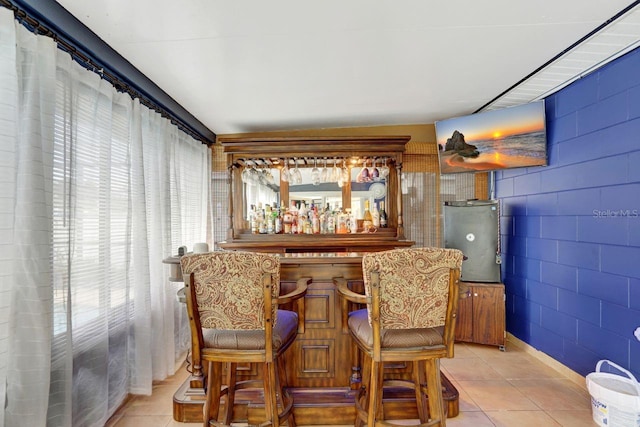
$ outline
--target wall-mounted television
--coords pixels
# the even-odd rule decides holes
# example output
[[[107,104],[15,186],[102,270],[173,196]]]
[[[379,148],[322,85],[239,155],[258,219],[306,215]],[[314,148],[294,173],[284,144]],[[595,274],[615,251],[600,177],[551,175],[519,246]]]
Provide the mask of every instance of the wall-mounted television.
[[[480,172],[516,168],[547,165],[545,108],[543,100],[526,104],[438,121],[435,124],[441,173]]]

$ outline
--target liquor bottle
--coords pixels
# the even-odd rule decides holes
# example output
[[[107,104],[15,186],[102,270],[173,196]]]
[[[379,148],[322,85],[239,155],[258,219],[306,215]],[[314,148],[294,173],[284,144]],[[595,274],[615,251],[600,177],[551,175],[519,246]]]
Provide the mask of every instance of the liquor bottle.
[[[380,227],[383,228],[387,228],[388,226],[388,219],[387,214],[384,208],[384,203],[382,200],[380,203]]]
[[[266,230],[267,234],[274,234],[275,232],[275,225],[274,218],[272,212],[271,206],[267,203],[265,206],[265,214]]]
[[[320,234],[327,234],[327,213],[324,208],[323,208],[320,213],[319,219],[320,229]]]
[[[371,211],[372,221],[374,227],[379,228],[380,226],[380,213],[374,200],[373,206]]]
[[[336,221],[337,234],[346,234],[350,232],[347,228],[347,215],[343,212],[340,210],[337,214],[337,223]]]
[[[297,205],[295,201],[291,201],[291,204],[290,213],[292,217],[291,224],[291,234],[298,234],[299,229],[298,228],[298,210]]]
[[[358,229],[357,228],[357,220],[355,216],[354,212],[349,209],[349,220],[350,232],[353,234],[357,233]]]
[[[255,205],[252,204],[251,207],[249,214],[250,218],[250,226],[252,234],[258,234],[259,230],[258,229],[258,221],[256,209]]]
[[[363,230],[364,232],[368,232],[373,225],[373,219],[370,211],[369,204],[369,200],[365,200],[365,205],[363,217]]]
[[[317,212],[314,208],[311,212],[312,217],[311,221],[312,227],[312,233],[315,234],[320,234],[321,227],[320,226],[320,219],[318,216]]]
[[[331,211],[327,211],[327,220],[326,218],[327,224],[327,231],[325,231],[329,234],[335,234],[336,232],[336,219],[335,212]]]
[[[267,225],[265,221],[264,208],[263,210],[262,203],[260,202],[258,203],[257,214],[258,230],[259,234],[267,234]]]
[[[274,218],[275,228],[275,234],[282,234],[283,232],[283,216],[282,207],[274,209],[272,214]]]
[[[292,228],[293,216],[290,210],[286,209],[283,216],[283,228],[284,234],[292,234]]]

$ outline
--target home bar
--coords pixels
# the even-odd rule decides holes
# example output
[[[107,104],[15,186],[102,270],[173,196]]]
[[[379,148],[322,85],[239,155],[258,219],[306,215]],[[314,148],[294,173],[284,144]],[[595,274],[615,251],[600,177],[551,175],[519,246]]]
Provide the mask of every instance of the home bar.
[[[353,425],[355,415],[354,396],[361,383],[361,359],[346,326],[347,313],[358,308],[341,298],[334,283],[334,278],[345,278],[351,290],[363,293],[362,255],[367,252],[411,247],[415,242],[405,239],[401,187],[403,155],[410,136],[350,136],[344,137],[220,138],[228,168],[230,226],[226,241],[217,243],[222,250],[265,252],[281,254],[281,293],[288,292],[300,278],[311,278],[303,303],[298,305],[299,315],[304,317],[304,327],[285,356],[285,366],[294,401],[294,413],[297,424],[336,424]],[[204,368],[188,379],[174,395],[174,420],[185,422],[202,420]],[[418,418],[412,390],[399,388],[384,391],[385,412],[397,418]],[[235,401],[234,418],[247,419],[250,424],[264,415],[263,404],[255,393]],[[443,395],[449,418],[458,415],[458,392],[443,373]],[[411,377],[411,364],[398,363],[385,365],[385,378],[407,379]],[[260,372],[248,365],[238,369],[238,375],[248,378],[260,378]],[[164,261],[172,265],[172,275],[180,279],[179,256]],[[385,211],[386,224],[379,221],[380,209]],[[309,181],[296,180],[297,170]],[[369,222],[370,209],[374,211],[373,221]],[[270,189],[260,193],[255,187]],[[276,179],[263,179],[266,174]],[[193,366],[201,364],[192,359]],[[314,172],[324,178],[313,177]]]

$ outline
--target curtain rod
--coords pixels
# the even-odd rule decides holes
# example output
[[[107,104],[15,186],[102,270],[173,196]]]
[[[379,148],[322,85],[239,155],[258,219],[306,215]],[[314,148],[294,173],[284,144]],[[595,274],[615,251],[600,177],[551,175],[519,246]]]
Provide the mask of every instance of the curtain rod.
[[[100,75],[104,79],[110,83],[120,92],[128,93],[132,98],[138,98],[142,104],[162,115],[181,130],[194,138],[210,146],[215,143],[216,135],[149,79],[59,4],[52,0],[0,0],[0,5],[13,11],[15,19],[31,31],[39,35],[50,37],[55,41],[60,49],[68,53],[78,63],[85,68]]]

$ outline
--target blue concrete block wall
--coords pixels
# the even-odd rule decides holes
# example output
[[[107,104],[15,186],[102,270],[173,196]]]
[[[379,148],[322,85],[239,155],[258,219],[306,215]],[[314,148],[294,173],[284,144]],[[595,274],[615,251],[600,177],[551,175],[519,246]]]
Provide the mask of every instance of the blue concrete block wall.
[[[503,276],[507,297],[507,331],[584,376],[593,371],[598,360],[608,359],[631,371],[640,379],[640,343],[634,336],[635,329],[640,327],[640,50],[636,49],[545,99],[548,139],[548,166],[496,172],[496,197],[501,200],[501,229],[503,253]]]

